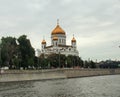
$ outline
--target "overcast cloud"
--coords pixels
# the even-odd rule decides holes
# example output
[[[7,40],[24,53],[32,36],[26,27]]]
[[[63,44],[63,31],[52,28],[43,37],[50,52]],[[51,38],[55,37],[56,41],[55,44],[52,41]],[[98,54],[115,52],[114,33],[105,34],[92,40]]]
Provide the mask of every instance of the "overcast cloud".
[[[120,41],[120,0],[0,0],[0,38],[3,36],[13,36],[18,37],[23,34],[27,35],[31,42],[33,47],[36,49],[38,48],[41,49],[41,42],[44,36],[47,42],[47,45],[51,45],[50,40],[51,31],[55,28],[57,19],[61,20],[60,21],[60,26],[64,29],[67,34],[67,44],[70,44],[73,34],[74,34],[77,41],[77,47],[79,51],[80,57],[82,57],[82,59],[86,59],[90,58],[94,60],[98,59],[99,60],[114,59],[120,60],[120,47],[119,49]]]

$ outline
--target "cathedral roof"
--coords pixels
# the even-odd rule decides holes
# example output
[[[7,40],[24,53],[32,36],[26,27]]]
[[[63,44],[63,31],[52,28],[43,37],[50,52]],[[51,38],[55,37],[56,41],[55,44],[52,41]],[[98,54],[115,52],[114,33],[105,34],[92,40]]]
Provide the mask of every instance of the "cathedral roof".
[[[65,32],[59,25],[58,23],[57,25],[54,30],[53,30],[51,34],[53,35],[56,34],[64,34],[65,36]]]
[[[42,44],[46,44],[46,42],[43,38]]]

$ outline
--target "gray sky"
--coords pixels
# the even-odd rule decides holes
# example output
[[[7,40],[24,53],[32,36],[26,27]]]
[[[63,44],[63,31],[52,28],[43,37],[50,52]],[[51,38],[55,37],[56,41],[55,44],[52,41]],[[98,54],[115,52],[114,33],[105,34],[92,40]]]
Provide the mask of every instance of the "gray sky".
[[[13,36],[18,37],[23,34],[27,35],[30,40],[32,45],[35,49],[40,48],[41,50],[41,42],[44,36],[47,42],[47,45],[50,45],[50,38],[51,32],[56,26],[57,19],[61,20],[60,21],[60,25],[64,30],[67,34],[67,44],[71,44],[71,40],[73,35],[74,34],[77,41],[77,47],[79,51],[80,57],[83,59],[87,59],[89,58],[95,60],[99,60],[114,59],[120,60],[120,47],[119,49],[120,41],[120,0],[0,0],[0,38],[3,36]]]

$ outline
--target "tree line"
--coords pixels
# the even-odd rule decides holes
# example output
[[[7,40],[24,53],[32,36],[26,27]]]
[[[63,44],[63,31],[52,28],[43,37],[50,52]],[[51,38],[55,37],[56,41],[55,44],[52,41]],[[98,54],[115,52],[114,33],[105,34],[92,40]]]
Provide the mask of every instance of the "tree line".
[[[28,69],[39,69],[44,68],[42,69],[51,68],[74,68],[78,67],[91,68],[96,68],[96,64],[92,60],[90,61],[84,61],[78,56],[73,56],[71,55],[67,56],[60,54],[52,54],[46,57],[45,57],[43,53],[40,57],[36,57],[35,54],[35,49],[32,47],[29,38],[28,40],[26,35],[23,35],[18,38],[12,37],[11,36],[7,37],[2,37],[0,47],[0,68],[3,67],[8,67],[10,69],[21,69],[19,68]]]

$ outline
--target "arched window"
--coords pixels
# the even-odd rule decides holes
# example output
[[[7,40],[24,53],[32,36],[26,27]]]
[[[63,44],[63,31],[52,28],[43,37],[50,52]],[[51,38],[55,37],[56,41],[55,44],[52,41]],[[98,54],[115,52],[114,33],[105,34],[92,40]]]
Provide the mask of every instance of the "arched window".
[[[61,43],[61,39],[59,39],[59,43]]]
[[[64,39],[62,39],[62,43],[64,43]]]

